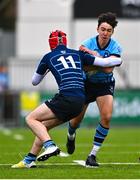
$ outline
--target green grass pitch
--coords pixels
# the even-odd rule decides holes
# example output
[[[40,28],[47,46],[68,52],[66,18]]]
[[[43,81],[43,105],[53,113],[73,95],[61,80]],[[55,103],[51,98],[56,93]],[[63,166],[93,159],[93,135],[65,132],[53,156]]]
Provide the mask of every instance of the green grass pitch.
[[[93,136],[95,127],[89,129],[85,128],[81,128],[77,131],[76,148],[75,153],[67,157],[52,157],[45,162],[37,163],[39,167],[32,169],[12,169],[11,165],[19,162],[22,158],[29,150],[34,137],[29,129],[25,128],[21,129],[0,129],[0,179],[140,179],[140,164],[139,160],[140,152],[140,128],[136,128],[132,127],[128,128],[121,127],[123,128],[111,128],[110,132],[99,153],[97,157],[98,161],[100,164],[100,168],[87,168],[78,164],[73,161],[76,160],[86,160],[87,156],[91,149],[92,145]],[[52,138],[60,148],[62,151],[66,153],[65,142],[66,144],[66,136],[67,130],[64,126],[60,128],[56,128],[51,131],[50,132]]]

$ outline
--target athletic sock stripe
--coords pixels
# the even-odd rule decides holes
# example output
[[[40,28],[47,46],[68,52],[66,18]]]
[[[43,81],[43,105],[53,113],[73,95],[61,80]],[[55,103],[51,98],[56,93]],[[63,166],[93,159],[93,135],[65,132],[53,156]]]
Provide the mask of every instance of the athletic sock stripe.
[[[94,142],[94,145],[99,146],[103,145],[101,144],[103,143]]]
[[[101,143],[105,140],[100,138],[94,137],[94,142]]]
[[[103,127],[101,123],[98,124],[104,129],[109,130],[109,128]]]
[[[101,124],[99,124],[96,129],[97,130],[101,133],[105,135],[107,135],[109,130],[108,128],[104,128]]]
[[[107,137],[106,136],[105,134],[101,134],[103,133],[101,132],[97,129],[96,128],[96,132],[103,137]]]

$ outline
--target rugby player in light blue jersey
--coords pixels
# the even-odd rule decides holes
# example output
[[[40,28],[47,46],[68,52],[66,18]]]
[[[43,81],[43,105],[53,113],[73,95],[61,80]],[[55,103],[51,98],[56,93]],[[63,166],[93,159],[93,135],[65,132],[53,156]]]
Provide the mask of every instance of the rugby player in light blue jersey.
[[[83,110],[79,116],[71,120],[69,123],[67,139],[67,145],[66,143],[68,153],[71,154],[75,151],[75,142],[76,130],[79,126],[80,123],[84,117],[87,108],[90,103],[96,101],[99,110],[100,116],[100,121],[96,129],[93,142],[93,147],[87,158],[86,163],[85,163],[87,167],[94,167],[99,165],[96,160],[96,155],[108,134],[110,126],[110,121],[112,116],[113,106],[113,97],[115,84],[115,80],[113,74],[113,70],[115,66],[106,68],[96,67],[95,66],[94,70],[86,69],[86,73],[87,79],[85,83],[86,97],[86,104]],[[121,57],[122,50],[118,42],[110,37],[114,34],[114,28],[117,26],[116,15],[110,12],[108,12],[100,15],[98,19],[98,24],[97,29],[98,35],[90,38],[84,41],[80,47],[80,50],[87,52],[95,56],[104,58],[109,57],[115,58],[117,57]]]
[[[82,111],[84,106],[85,100],[85,91],[84,84],[83,67],[84,65],[93,66],[93,65],[106,67],[121,64],[121,58],[106,58],[94,57],[94,56],[84,52],[66,48],[67,42],[66,34],[62,31],[56,30],[49,35],[49,41],[51,52],[44,55],[39,64],[33,76],[32,81],[32,85],[38,85],[50,70],[53,75],[58,85],[58,93],[51,100],[47,100],[26,116],[26,122],[29,127],[36,136],[35,140],[32,147],[30,151],[24,158],[24,159],[17,164],[13,165],[12,168],[29,168],[36,167],[35,160],[42,161],[47,160],[49,157],[58,155],[60,152],[60,150],[53,140],[51,138],[48,131],[52,128],[66,122],[75,117],[79,115]],[[37,157],[42,147],[44,148],[44,152]]]

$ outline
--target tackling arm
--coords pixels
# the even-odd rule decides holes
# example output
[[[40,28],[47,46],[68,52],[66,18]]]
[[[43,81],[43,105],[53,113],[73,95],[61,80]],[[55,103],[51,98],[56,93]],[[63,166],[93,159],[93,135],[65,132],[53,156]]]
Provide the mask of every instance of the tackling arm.
[[[86,65],[93,65],[97,67],[97,66],[100,67],[105,67],[103,68],[108,67],[112,67],[121,65],[122,61],[123,60],[119,57],[109,56],[111,57],[104,58],[91,55],[92,54],[85,53],[84,60]]]
[[[93,55],[95,59],[93,65],[101,67],[109,67],[118,66],[122,64],[122,62],[121,58],[115,57],[116,56],[111,56],[107,58],[104,58],[97,56],[97,52],[89,50],[89,49],[82,45],[81,45],[79,49],[81,50],[79,51],[82,51],[91,55],[92,57]]]
[[[122,64],[122,59],[117,57],[111,57],[105,58],[95,57],[95,59],[93,65],[103,67],[107,67],[118,66]]]
[[[94,56],[97,56],[97,52],[95,51],[93,51],[89,49],[82,45],[79,47],[79,50],[90,54]]]

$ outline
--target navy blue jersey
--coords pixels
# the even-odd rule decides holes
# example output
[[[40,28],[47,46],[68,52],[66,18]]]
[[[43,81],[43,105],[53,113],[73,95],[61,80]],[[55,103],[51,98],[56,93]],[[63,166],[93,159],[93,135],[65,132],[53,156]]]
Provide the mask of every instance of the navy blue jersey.
[[[44,75],[47,70],[50,70],[54,76],[58,85],[60,93],[71,96],[84,96],[84,84],[83,69],[82,71],[83,65],[93,65],[94,61],[95,58],[92,56],[88,54],[78,51],[72,49],[68,49],[67,47],[63,45],[59,45],[52,51],[44,56],[41,60],[38,67],[36,72],[41,75]]]

